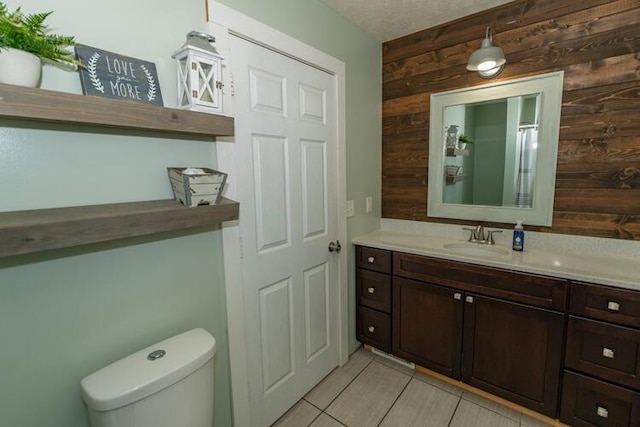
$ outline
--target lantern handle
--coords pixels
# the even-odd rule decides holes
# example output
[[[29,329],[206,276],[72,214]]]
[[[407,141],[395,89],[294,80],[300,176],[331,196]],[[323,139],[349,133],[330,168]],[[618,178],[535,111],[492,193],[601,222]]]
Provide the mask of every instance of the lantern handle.
[[[215,37],[211,35],[201,32],[196,31],[192,31],[187,34],[187,37],[196,37],[204,39],[211,43],[215,42]]]

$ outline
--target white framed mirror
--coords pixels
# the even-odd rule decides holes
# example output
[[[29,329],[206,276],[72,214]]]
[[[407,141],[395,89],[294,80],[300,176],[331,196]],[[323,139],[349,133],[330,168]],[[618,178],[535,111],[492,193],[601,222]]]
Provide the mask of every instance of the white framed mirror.
[[[511,223],[521,220],[530,225],[551,226],[552,220],[559,132],[564,72],[550,73],[445,92],[431,95],[429,149],[428,194],[427,215],[433,217]]]

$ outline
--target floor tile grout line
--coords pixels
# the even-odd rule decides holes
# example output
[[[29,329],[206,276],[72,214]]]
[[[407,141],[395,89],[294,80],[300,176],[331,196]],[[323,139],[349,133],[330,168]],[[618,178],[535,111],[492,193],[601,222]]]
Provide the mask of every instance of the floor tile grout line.
[[[457,397],[458,401],[449,421],[447,426],[450,427],[453,420],[462,400],[480,407],[497,415],[517,423],[519,427],[522,427],[522,413],[518,412],[520,416],[518,420],[487,407],[477,402],[464,398],[466,392],[465,391],[459,396],[441,386],[417,378],[418,371],[414,369],[410,374],[399,369],[391,365],[387,365],[376,360],[378,356],[372,355],[358,372],[340,391],[326,406],[324,410],[312,403],[304,397],[302,399],[321,412],[313,419],[309,426],[319,418],[323,413],[343,426],[348,427],[338,419],[334,417],[326,411],[344,392],[353,382],[357,380],[370,365],[374,362],[380,365],[394,370],[410,378],[394,400],[392,404],[386,412],[377,426],[380,426],[397,403],[400,397],[406,390],[412,379],[423,382],[453,396]],[[422,374],[428,377],[428,375]]]
[[[313,418],[313,420],[306,426],[308,427],[310,426],[321,416],[322,412],[321,410],[321,412],[317,414],[315,418]]]
[[[341,390],[327,405],[324,410],[320,408],[319,408],[322,412],[326,412],[326,411],[337,398],[356,380],[373,361],[372,357],[365,366],[359,371],[357,375],[348,382]],[[317,408],[318,407],[312,404],[314,403],[308,402],[311,404],[315,407]],[[327,415],[331,416],[331,415],[327,413]]]
[[[378,426],[380,426],[386,417],[393,408],[397,402],[400,397],[406,389],[411,381],[413,376],[409,376],[409,379],[403,388],[395,399],[392,404],[381,419],[377,425]]]
[[[323,411],[322,413],[323,413],[332,419],[337,422],[342,426],[344,426],[346,427],[346,425],[336,418],[327,413]]]
[[[447,427],[450,427],[453,420],[457,411],[462,400],[462,398],[460,395],[458,398],[458,402],[454,411],[452,412],[451,417],[448,423],[447,422]]]

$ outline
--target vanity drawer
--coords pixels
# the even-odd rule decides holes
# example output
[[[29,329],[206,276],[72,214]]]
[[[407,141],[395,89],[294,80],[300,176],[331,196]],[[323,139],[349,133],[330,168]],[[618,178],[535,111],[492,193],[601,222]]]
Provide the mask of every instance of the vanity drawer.
[[[394,275],[407,278],[418,280],[462,290],[545,308],[564,310],[566,305],[567,282],[565,280],[529,274],[459,262],[395,252],[393,263]]]
[[[635,427],[640,425],[640,394],[627,389],[571,372],[565,370],[561,411],[560,421],[574,427],[592,426],[609,427]]]
[[[362,342],[389,353],[391,352],[391,318],[389,314],[384,313],[364,307],[358,307],[357,312],[357,323],[356,327],[358,332],[358,339]]]
[[[570,309],[571,313],[597,319],[634,327],[640,328],[640,292],[636,291],[590,284],[572,282],[571,286]]]
[[[357,286],[358,304],[371,308],[389,313],[391,310],[391,275],[380,273],[363,269],[358,269],[357,274]]]
[[[640,390],[640,331],[590,320],[570,316],[569,320],[565,362],[567,367],[597,376],[624,385]]]
[[[360,246],[356,246],[356,263],[357,267],[384,273],[391,273],[391,251]]]

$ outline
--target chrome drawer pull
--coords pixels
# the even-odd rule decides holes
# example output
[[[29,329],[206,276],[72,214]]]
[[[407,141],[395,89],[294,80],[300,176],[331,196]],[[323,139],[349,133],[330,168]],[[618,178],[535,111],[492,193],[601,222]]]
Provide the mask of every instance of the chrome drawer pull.
[[[369,325],[368,330],[370,333],[374,333],[375,329],[375,327],[374,326],[370,326]]]
[[[371,256],[369,257],[368,258],[368,262],[370,263],[374,263],[375,261],[375,257]]]
[[[608,310],[613,311],[619,311],[620,307],[618,302],[612,301],[608,301],[607,308]]]
[[[614,359],[614,351],[611,349],[607,348],[603,348],[602,353],[603,357]]]
[[[454,293],[454,299],[459,300],[461,300],[462,294],[460,293]]]
[[[608,418],[608,411],[605,407],[601,406],[597,406],[597,415],[600,417],[604,418]]]
[[[465,299],[466,302],[469,303],[473,303],[474,300],[472,296],[467,296]]]
[[[375,290],[375,288],[373,287],[369,287],[368,289],[368,293],[373,294],[374,294]]]

